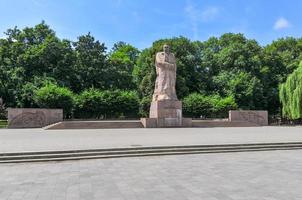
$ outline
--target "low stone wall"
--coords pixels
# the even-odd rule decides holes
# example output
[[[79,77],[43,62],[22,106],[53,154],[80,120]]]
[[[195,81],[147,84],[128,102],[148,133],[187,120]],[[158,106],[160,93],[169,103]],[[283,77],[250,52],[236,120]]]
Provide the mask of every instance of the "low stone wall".
[[[268,113],[267,111],[245,110],[233,110],[229,111],[229,121],[234,122],[247,122],[256,124],[260,126],[264,126],[268,125]]]
[[[65,121],[57,123],[44,127],[45,130],[67,129],[120,129],[139,128],[143,128],[143,127],[142,123],[138,120],[123,120],[109,121],[103,120],[105,121]]]
[[[8,108],[8,128],[41,128],[48,125],[62,121],[63,121],[63,110],[61,109],[45,109],[23,108]]]

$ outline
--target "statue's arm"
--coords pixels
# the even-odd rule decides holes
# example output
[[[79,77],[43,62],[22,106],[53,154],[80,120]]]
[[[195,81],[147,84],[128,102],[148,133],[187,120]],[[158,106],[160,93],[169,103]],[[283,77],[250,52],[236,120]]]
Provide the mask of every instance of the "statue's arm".
[[[156,66],[160,68],[165,68],[169,70],[176,70],[176,68],[175,64],[174,64],[167,62],[156,62]]]
[[[173,63],[170,63],[165,61],[161,61],[160,57],[158,56],[160,56],[159,53],[156,57],[156,66],[160,68],[166,68],[170,70],[176,70],[176,66],[175,65],[177,64]]]

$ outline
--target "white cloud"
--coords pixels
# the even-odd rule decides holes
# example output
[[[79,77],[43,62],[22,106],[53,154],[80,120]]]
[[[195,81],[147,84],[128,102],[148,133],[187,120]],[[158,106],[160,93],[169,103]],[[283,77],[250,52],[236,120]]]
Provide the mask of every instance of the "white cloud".
[[[193,32],[195,40],[196,39],[198,39],[199,35],[198,27],[200,22],[207,22],[211,21],[216,18],[219,14],[220,10],[218,7],[212,6],[207,7],[204,9],[200,9],[194,5],[191,1],[187,1],[187,3],[184,11],[185,11],[187,18],[190,20],[192,32]]]
[[[191,18],[191,20],[203,22],[207,22],[212,20],[216,18],[219,14],[220,10],[218,7],[212,6],[207,7],[204,9],[199,9],[189,1],[188,0],[187,5],[185,8],[185,11],[189,18]]]
[[[280,18],[275,22],[274,27],[275,30],[279,30],[289,28],[291,25],[288,20],[282,17]]]
[[[207,7],[206,9],[201,12],[201,16],[202,20],[206,22],[214,19],[219,13],[219,8],[217,7]]]

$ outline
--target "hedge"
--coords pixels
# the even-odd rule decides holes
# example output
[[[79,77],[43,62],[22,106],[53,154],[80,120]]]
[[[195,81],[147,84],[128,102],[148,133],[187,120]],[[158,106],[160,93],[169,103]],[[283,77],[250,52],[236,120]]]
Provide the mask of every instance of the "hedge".
[[[139,100],[138,96],[136,92],[132,91],[112,90],[114,91],[108,90],[103,91],[96,89],[92,88],[84,91],[76,97],[76,101],[74,115],[77,118],[95,118],[99,119],[116,118],[134,118],[138,117],[139,113]]]
[[[51,83],[49,83],[44,86],[38,89],[34,92],[34,96],[33,98],[35,102],[39,107],[44,108],[62,108],[64,113],[64,117],[66,118],[70,118],[71,116],[72,109],[74,105],[74,95],[72,91],[71,91],[67,88],[58,86],[58,85]]]
[[[227,117],[228,115],[228,111],[233,109],[237,109],[237,105],[235,102],[234,98],[231,96],[223,98],[218,95],[212,95],[208,96],[203,94],[196,93],[192,93],[183,99],[183,111],[185,116],[189,117],[198,118],[202,117],[203,118],[216,118]]]

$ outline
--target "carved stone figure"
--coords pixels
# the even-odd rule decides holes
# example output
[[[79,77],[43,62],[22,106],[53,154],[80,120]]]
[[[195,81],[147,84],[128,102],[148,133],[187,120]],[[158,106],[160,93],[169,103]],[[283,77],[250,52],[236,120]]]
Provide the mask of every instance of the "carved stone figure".
[[[177,99],[175,86],[176,82],[176,60],[174,54],[170,52],[170,47],[164,44],[163,49],[165,51],[157,53],[155,61],[157,78],[156,79],[152,102],[151,101],[150,109],[149,118],[141,118],[141,121],[144,127],[150,128],[159,127],[182,127],[180,126],[190,127],[192,123],[192,120],[187,118],[182,118],[182,102]]]
[[[156,54],[156,59],[155,61],[157,78],[156,79],[154,92],[152,101],[172,100],[176,101],[178,100],[176,94],[175,86],[176,82],[176,60],[174,54],[170,52],[170,48],[166,43],[163,47],[164,52],[160,52]]]

